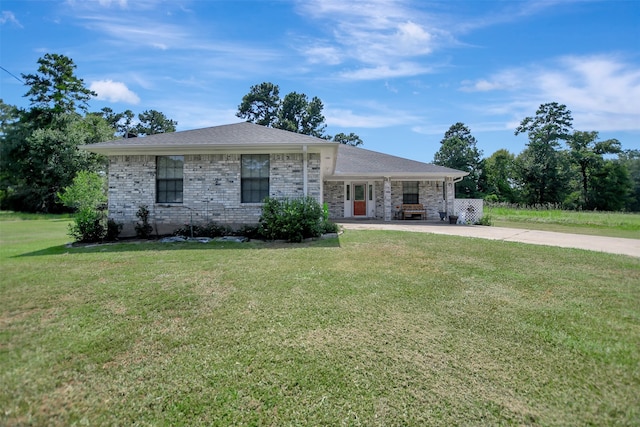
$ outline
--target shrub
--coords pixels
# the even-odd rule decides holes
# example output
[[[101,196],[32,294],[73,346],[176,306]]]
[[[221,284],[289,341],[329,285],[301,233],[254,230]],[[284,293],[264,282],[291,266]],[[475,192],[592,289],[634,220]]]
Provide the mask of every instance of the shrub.
[[[478,220],[477,224],[479,225],[488,226],[492,226],[493,224],[491,216],[489,214],[485,214]]]
[[[119,235],[122,231],[123,225],[122,223],[119,223],[112,219],[108,219],[107,224],[107,228],[106,235],[105,239],[108,241],[113,241],[117,240]]]
[[[484,197],[484,201],[487,203],[498,203],[499,201],[499,199],[497,195],[495,194],[490,194]]]
[[[312,197],[305,197],[297,199],[284,199],[266,198],[263,203],[262,214],[259,221],[260,233],[266,238],[270,240],[281,239],[291,242],[300,242],[306,238],[321,236],[323,230],[322,226],[323,210],[320,204]]]
[[[322,232],[323,234],[332,233],[338,233],[339,229],[338,225],[328,220],[324,220],[322,223]]]
[[[106,233],[105,220],[104,213],[95,209],[88,207],[83,207],[76,214],[73,223],[69,224],[69,233],[77,242],[96,242],[102,240]]]
[[[244,224],[234,233],[249,239],[259,239],[265,236],[261,234],[259,225],[254,225]]]
[[[228,227],[218,224],[214,222],[210,222],[204,225],[190,224],[186,224],[180,227],[172,233],[177,236],[190,237],[218,237],[230,234],[230,231]]]
[[[136,213],[136,217],[138,217],[143,223],[137,222],[135,226],[136,235],[141,238],[150,238],[153,228],[149,223],[149,213],[148,206],[144,205],[141,205]]]
[[[184,225],[174,230],[173,235],[177,236],[188,237],[202,237],[201,230],[201,226],[197,225],[184,224]]]
[[[81,171],[74,177],[72,185],[65,187],[62,191],[57,193],[58,197],[66,207],[76,210],[76,212],[73,223],[69,225],[69,235],[79,242],[94,242],[102,240],[107,233],[107,227],[104,202],[106,202],[106,196],[104,190],[104,180],[101,176],[93,172]]]
[[[213,222],[209,222],[203,226],[203,235],[207,237],[218,237],[228,235],[232,232],[229,227]]]
[[[72,185],[65,187],[62,192],[58,192],[57,196],[62,202],[64,206],[80,210],[87,208],[97,209],[107,201],[107,197],[105,193],[105,183],[104,178],[94,172],[81,171],[74,177]]]

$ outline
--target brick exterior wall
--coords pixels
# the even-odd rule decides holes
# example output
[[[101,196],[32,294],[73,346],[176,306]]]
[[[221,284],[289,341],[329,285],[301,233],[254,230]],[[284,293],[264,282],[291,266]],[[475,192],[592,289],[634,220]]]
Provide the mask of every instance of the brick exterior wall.
[[[374,190],[375,218],[380,220],[395,219],[397,218],[396,214],[402,204],[403,192],[403,186],[402,181],[392,181],[390,184],[390,194],[386,197],[390,198],[390,214],[385,217],[385,210],[389,208],[385,203],[385,182],[381,180],[379,181],[374,181]],[[443,182],[429,181],[419,181],[419,203],[422,203],[427,208],[427,220],[434,220],[439,219],[438,211],[444,207],[444,203],[442,200],[442,194]],[[332,181],[324,182],[324,200],[328,205],[331,219],[339,219],[344,218],[344,202],[345,182],[341,181],[337,182]]]
[[[443,182],[427,181],[419,181],[418,185],[419,193],[419,203],[423,204],[427,211],[427,220],[434,220],[439,219],[438,211],[444,207],[444,203],[442,200],[442,194]],[[392,181],[391,185],[392,209],[395,219],[395,213],[402,204],[403,192],[403,185],[402,181]]]
[[[324,202],[327,203],[330,219],[337,219],[344,218],[344,193],[345,183],[342,181],[329,181],[324,183]]]
[[[183,174],[183,204],[156,203],[156,156],[111,156],[109,166],[109,218],[124,224],[122,236],[135,235],[134,225],[139,220],[135,215],[140,205],[147,205],[150,211],[150,222],[154,229],[154,233],[169,234],[178,227],[192,221],[196,224],[212,221],[233,226],[257,223],[261,212],[261,204],[244,204],[240,203],[241,171],[240,154],[210,154],[206,155],[185,155]],[[304,153],[295,154],[270,154],[270,196],[295,198],[304,196]],[[322,193],[320,174],[320,154],[310,153],[307,156],[307,194],[319,201]]]

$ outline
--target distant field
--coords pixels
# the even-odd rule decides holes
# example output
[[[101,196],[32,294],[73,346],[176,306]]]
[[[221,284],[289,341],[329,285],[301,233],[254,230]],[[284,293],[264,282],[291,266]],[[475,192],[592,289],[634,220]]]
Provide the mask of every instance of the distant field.
[[[493,206],[489,205],[484,208],[486,214],[490,215],[494,226],[518,228],[524,228],[580,234],[595,235],[640,239],[640,213],[605,212],[591,211],[570,211],[555,209],[524,209],[500,206]]]
[[[0,425],[149,425],[348,425],[352,426],[423,425],[640,425],[640,259],[588,251],[420,233],[377,231],[349,231],[337,238],[301,244],[244,243],[135,243],[67,248],[67,218],[0,215]]]

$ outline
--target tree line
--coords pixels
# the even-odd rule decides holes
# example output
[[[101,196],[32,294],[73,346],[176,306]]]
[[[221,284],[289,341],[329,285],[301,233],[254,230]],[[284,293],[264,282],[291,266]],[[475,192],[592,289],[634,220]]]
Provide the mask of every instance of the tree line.
[[[108,166],[104,157],[77,148],[82,145],[120,138],[130,138],[175,131],[178,123],[156,110],[146,110],[136,116],[131,110],[116,112],[107,107],[97,112],[89,112],[89,100],[97,95],[75,73],[76,66],[71,58],[58,54],[47,53],[37,61],[39,66],[36,73],[22,75],[27,91],[25,95],[30,101],[30,108],[23,109],[6,103],[0,98],[0,208],[20,211],[54,213],[66,211],[69,207],[59,197],[60,191],[70,186],[80,172],[104,173]],[[252,87],[239,106],[237,116],[257,124],[309,135],[351,145],[359,145],[363,143],[358,135],[341,133],[332,137],[324,132],[326,127],[322,101],[315,96],[310,100],[305,94],[293,92],[280,99],[278,86],[271,83],[263,83]]]
[[[528,205],[555,205],[567,209],[576,209],[614,211],[640,211],[640,150],[623,150],[621,142],[615,139],[600,140],[598,131],[581,131],[573,129],[573,119],[568,106],[555,102],[540,105],[534,116],[524,118],[514,132],[515,135],[526,134],[528,139],[525,149],[517,156],[502,148],[484,160],[475,139],[467,126],[460,122],[451,126],[441,141],[441,146],[434,156],[434,163],[469,172],[468,176],[457,184],[456,198],[483,198],[489,201]]]
[[[88,101],[97,94],[86,87],[84,81],[75,75],[76,66],[70,58],[57,54],[46,54],[38,60],[39,66],[36,73],[21,75],[28,89],[25,95],[30,101],[30,108],[23,109],[0,101],[0,208],[31,212],[59,212],[67,210],[57,195],[60,190],[70,185],[80,171],[98,172],[106,170],[106,160],[101,156],[77,149],[82,145],[105,141],[121,137],[134,137],[174,131],[178,123],[157,110],[147,110],[135,116],[130,109],[118,114],[109,108],[104,108],[99,112],[89,112]]]
[[[517,156],[502,148],[484,160],[468,127],[462,123],[456,123],[446,132],[433,163],[469,172],[468,176],[457,184],[457,198],[483,198],[493,201],[531,205],[552,204],[571,209],[588,209],[640,211],[640,150],[623,150],[620,142],[614,139],[599,141],[598,132],[573,130],[571,113],[566,106],[555,103],[542,104],[534,116],[524,118],[515,131],[515,135],[527,133],[529,140],[524,151]],[[105,174],[107,166],[104,157],[78,149],[79,146],[119,138],[128,138],[175,131],[178,123],[157,110],[148,110],[136,115],[130,110],[118,113],[107,107],[98,112],[89,112],[89,100],[96,96],[75,73],[76,66],[70,58],[57,54],[45,54],[38,62],[37,73],[23,75],[30,106],[24,109],[0,101],[0,208],[31,212],[60,212],[68,209],[59,197],[60,190],[71,185],[75,177],[82,171]],[[290,92],[281,99],[279,86],[264,82],[250,88],[238,107],[237,116],[250,122],[356,146],[364,144],[356,133],[327,135],[322,101],[317,97],[308,98],[304,93]]]

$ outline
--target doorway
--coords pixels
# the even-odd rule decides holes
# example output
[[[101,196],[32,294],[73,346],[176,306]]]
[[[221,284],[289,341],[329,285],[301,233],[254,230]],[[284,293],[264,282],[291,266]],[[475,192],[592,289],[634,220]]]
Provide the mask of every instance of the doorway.
[[[354,191],[353,204],[353,216],[366,216],[367,212],[366,188],[366,184],[354,184],[353,187]]]

